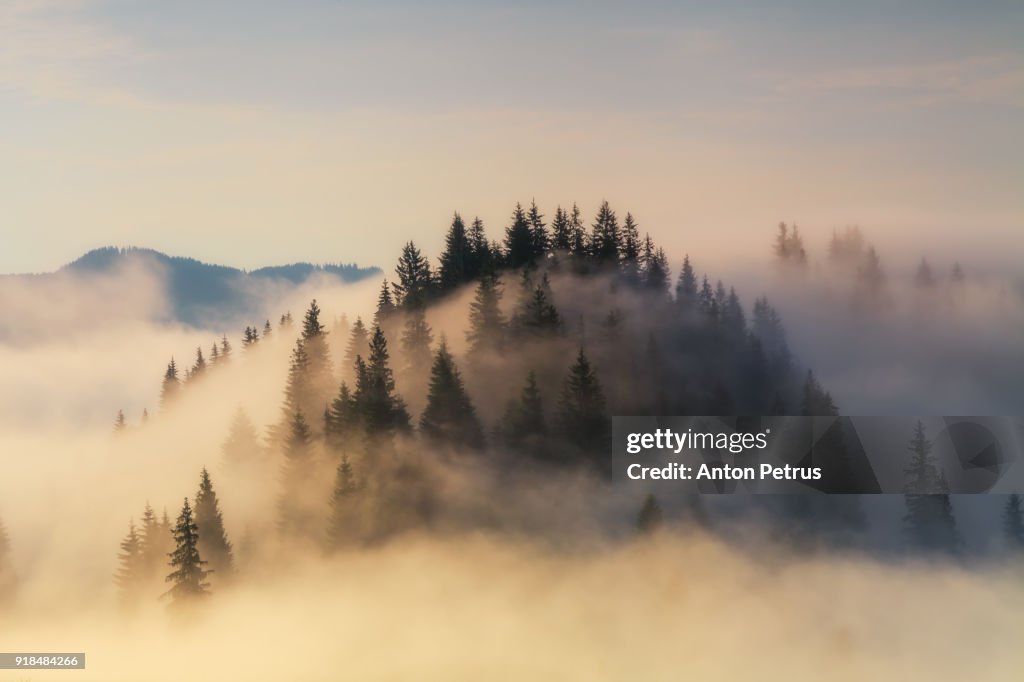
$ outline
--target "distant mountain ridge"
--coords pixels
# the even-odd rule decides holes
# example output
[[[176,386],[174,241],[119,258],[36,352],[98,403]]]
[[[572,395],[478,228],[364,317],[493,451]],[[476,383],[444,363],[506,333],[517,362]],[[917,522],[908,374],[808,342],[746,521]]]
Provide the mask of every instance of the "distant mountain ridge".
[[[61,273],[84,274],[100,274],[113,273],[123,266],[134,265],[162,270],[165,277],[173,318],[187,324],[197,325],[212,319],[262,313],[257,308],[262,294],[274,285],[298,286],[317,275],[328,275],[348,284],[382,273],[379,267],[361,267],[353,263],[314,264],[305,262],[263,267],[250,271],[228,266],[205,263],[190,257],[172,256],[149,248],[109,246],[92,250],[53,273],[34,275],[8,275],[15,277],[43,278]]]

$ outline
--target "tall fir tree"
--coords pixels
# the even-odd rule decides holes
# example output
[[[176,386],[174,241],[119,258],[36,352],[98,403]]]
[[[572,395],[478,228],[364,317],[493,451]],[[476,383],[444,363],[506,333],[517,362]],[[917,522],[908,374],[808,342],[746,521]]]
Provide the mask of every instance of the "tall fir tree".
[[[292,418],[289,435],[285,445],[281,477],[282,485],[278,505],[278,529],[282,536],[299,541],[315,539],[317,526],[315,512],[311,510],[307,497],[307,491],[316,475],[315,468],[312,433],[302,412],[298,411]]]
[[[205,374],[206,366],[206,362],[201,347],[197,347],[196,352],[195,359],[189,375],[189,380],[196,380]]]
[[[169,554],[172,571],[165,579],[172,585],[166,594],[171,598],[173,603],[178,605],[186,603],[209,594],[209,584],[206,579],[210,572],[204,568],[207,562],[202,560],[198,547],[198,528],[194,520],[192,510],[186,496],[183,506],[173,530],[175,549]]]
[[[580,348],[575,362],[571,367],[565,381],[557,411],[559,429],[563,437],[578,448],[603,471],[608,467],[599,464],[608,451],[610,432],[610,422],[607,412],[605,397],[598,378],[583,349]]]
[[[632,214],[627,212],[622,228],[621,235],[620,266],[623,279],[629,286],[639,287],[642,280],[641,243],[637,226]],[[645,243],[650,242],[649,236]]]
[[[507,324],[500,307],[502,292],[500,283],[495,275],[485,275],[478,282],[473,299],[469,307],[469,327],[466,337],[469,347],[468,353],[471,358],[477,357],[484,352],[498,351],[503,347]]]
[[[661,248],[655,248],[653,241],[648,233],[644,238],[640,257],[641,261],[641,280],[645,290],[662,296],[668,296],[670,274],[666,255]]]
[[[540,212],[535,201],[531,201],[531,205],[527,215],[527,219],[529,223],[531,240],[531,257],[534,261],[544,256],[550,247],[550,238],[548,234],[546,225],[543,220],[543,216]]]
[[[529,221],[526,214],[521,205],[517,203],[512,216],[512,222],[506,229],[504,245],[504,255],[506,264],[512,268],[518,268],[532,262],[535,254],[534,247],[534,239]]]
[[[927,437],[923,422],[918,420],[908,447],[910,458],[904,473],[908,476],[904,488],[906,512],[904,519],[906,531],[917,548],[928,551],[957,552],[960,543],[946,481],[932,453],[933,444]]]
[[[165,409],[172,404],[177,397],[181,386],[175,361],[172,357],[166,368],[163,379],[161,390],[160,403],[161,409]]]
[[[551,225],[551,248],[556,251],[567,253],[571,252],[573,242],[569,215],[561,206],[557,206]]]
[[[570,252],[575,256],[579,258],[584,258],[589,255],[589,245],[586,232],[580,211],[575,202],[569,215],[569,228]]]
[[[592,226],[591,247],[592,255],[598,263],[618,263],[620,257],[621,243],[621,237],[618,222],[615,213],[610,207],[607,201],[603,201]]]
[[[356,390],[353,396],[356,412],[368,436],[372,438],[387,437],[398,431],[407,429],[409,425],[409,417],[404,403],[395,392],[395,384],[386,340],[380,328],[376,327],[370,342],[369,361],[363,365],[361,358],[357,358],[357,379]]]
[[[418,368],[425,367],[430,361],[433,338],[432,330],[426,320],[425,313],[422,308],[415,308],[406,313],[401,341],[402,351],[407,365],[412,368]]]
[[[689,258],[688,253],[684,258],[683,264],[680,273],[676,286],[676,304],[683,313],[690,316],[698,307],[698,288],[696,275]]]
[[[361,535],[358,496],[361,491],[361,487],[357,480],[353,467],[347,456],[343,456],[336,470],[335,483],[331,499],[327,538],[329,549],[339,549],[353,544],[359,540]]]
[[[387,279],[382,280],[381,290],[378,296],[376,309],[374,317],[374,324],[378,326],[385,326],[397,310]],[[363,348],[366,344],[362,344],[359,348]]]
[[[480,449],[484,446],[483,432],[471,400],[465,388],[461,375],[447,347],[446,341],[442,340],[432,365],[426,407],[422,413],[419,425],[420,433],[432,441],[463,448]]]
[[[350,445],[350,441],[357,433],[359,425],[358,415],[354,398],[346,382],[342,381],[339,393],[332,402],[327,413],[325,430],[328,445],[335,450],[344,450]]]
[[[1013,553],[1024,552],[1024,509],[1022,509],[1022,502],[1021,495],[1016,492],[1008,496],[1003,509],[1002,518],[1003,533],[1007,548]]]
[[[516,333],[522,336],[533,338],[542,338],[557,335],[562,330],[562,321],[557,309],[554,304],[552,291],[547,273],[542,276],[541,282],[535,285],[528,272],[524,271],[521,286],[521,296],[513,322]]]
[[[201,472],[199,488],[196,495],[194,509],[195,522],[198,530],[198,548],[201,555],[205,557],[216,580],[221,583],[230,577],[234,570],[232,547],[227,537],[217,495],[214,489],[207,469],[204,467]]]
[[[483,221],[479,217],[475,217],[470,227],[468,237],[470,248],[471,258],[467,266],[466,281],[472,281],[482,275],[493,272],[496,264],[493,251],[486,237]]]
[[[514,449],[527,449],[536,452],[541,440],[548,433],[544,414],[542,398],[534,372],[530,370],[525,384],[518,398],[508,401],[500,426],[500,434],[505,444]]]
[[[349,336],[344,355],[344,362],[345,376],[351,381],[355,381],[355,365],[356,357],[365,353],[369,342],[369,333],[360,316],[356,318],[356,322],[352,325]]]
[[[421,307],[426,304],[433,286],[433,280],[429,262],[411,240],[404,245],[395,271],[399,281],[394,283],[392,288],[400,306],[407,310]]]
[[[473,248],[470,242],[464,222],[457,211],[453,217],[452,223],[445,238],[445,249],[440,257],[439,276],[439,285],[442,290],[451,290],[468,280],[472,270]]]
[[[133,605],[139,597],[141,592],[145,585],[146,579],[142,541],[133,520],[129,524],[129,531],[120,543],[120,551],[118,555],[118,567],[114,577],[122,604],[126,606]]]

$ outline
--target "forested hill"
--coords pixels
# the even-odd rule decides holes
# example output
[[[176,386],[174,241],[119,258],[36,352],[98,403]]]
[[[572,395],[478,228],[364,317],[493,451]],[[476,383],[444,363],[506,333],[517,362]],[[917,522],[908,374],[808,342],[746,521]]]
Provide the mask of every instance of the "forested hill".
[[[381,274],[377,267],[361,267],[353,263],[322,264],[298,263],[260,268],[252,271],[202,262],[191,258],[171,256],[152,249],[105,247],[90,251],[62,268],[60,272],[92,274],[114,273],[120,268],[134,263],[148,269],[159,269],[166,277],[171,314],[174,319],[187,324],[198,325],[213,315],[245,315],[258,307],[264,284],[300,285],[317,274],[331,275],[344,282],[354,282],[369,276]],[[48,277],[44,274],[32,277]]]

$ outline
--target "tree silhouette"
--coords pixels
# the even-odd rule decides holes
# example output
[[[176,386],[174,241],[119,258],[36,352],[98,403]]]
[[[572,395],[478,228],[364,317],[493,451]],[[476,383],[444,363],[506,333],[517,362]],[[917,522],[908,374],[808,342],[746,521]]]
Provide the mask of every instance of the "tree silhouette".
[[[557,412],[559,429],[563,437],[578,448],[594,463],[601,462],[608,453],[610,433],[610,424],[606,409],[606,401],[598,379],[584,351],[580,348],[576,361],[572,366],[565,381]]]
[[[421,416],[419,427],[422,434],[430,440],[458,447],[480,449],[484,446],[483,433],[474,408],[465,387],[460,373],[447,347],[446,343],[443,339],[433,360],[426,406]]]
[[[512,268],[518,268],[531,262],[534,256],[534,239],[529,222],[521,204],[517,203],[512,218],[512,222],[506,229],[504,248],[506,264]]]
[[[469,329],[466,335],[469,346],[469,357],[474,357],[485,351],[496,351],[502,347],[506,329],[506,322],[500,307],[502,293],[500,285],[496,277],[492,275],[485,275],[478,282],[473,300],[469,307]]]
[[[198,548],[202,556],[206,557],[212,571],[218,580],[223,581],[233,573],[233,557],[231,544],[227,538],[217,496],[208,472],[205,466],[201,472],[200,484],[195,500],[194,516],[199,535]]]
[[[193,512],[186,497],[182,509],[173,530],[175,549],[169,554],[172,571],[165,580],[173,585],[165,594],[170,596],[174,604],[181,604],[209,594],[209,585],[206,580],[210,572],[202,567],[207,563],[202,560],[198,548],[198,528],[193,518]]]
[[[358,540],[360,534],[358,501],[357,497],[361,490],[354,473],[353,468],[347,456],[343,457],[336,471],[335,484],[331,499],[331,513],[328,525],[328,543],[330,548],[335,549],[349,545]]]
[[[175,361],[172,357],[165,371],[161,389],[160,403],[161,409],[166,409],[176,398],[179,392],[181,386]]]
[[[133,520],[129,525],[129,531],[120,544],[120,552],[118,556],[118,567],[114,577],[122,603],[126,605],[131,605],[137,600],[146,581],[145,561],[142,539],[136,530]]]
[[[904,519],[906,529],[911,539],[922,550],[955,552],[959,546],[959,539],[945,478],[939,469],[932,452],[933,444],[927,439],[924,424],[918,421],[908,447],[911,457],[904,471],[907,476],[907,481],[904,487],[906,512]]]

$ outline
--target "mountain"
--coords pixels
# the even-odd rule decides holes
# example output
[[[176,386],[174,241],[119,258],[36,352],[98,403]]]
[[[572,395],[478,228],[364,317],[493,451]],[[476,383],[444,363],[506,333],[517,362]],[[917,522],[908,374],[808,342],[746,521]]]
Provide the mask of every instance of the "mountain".
[[[192,258],[172,256],[152,249],[106,247],[93,250],[61,268],[56,274],[114,274],[129,266],[140,267],[164,276],[172,318],[183,323],[197,325],[214,318],[265,314],[258,305],[268,291],[284,292],[319,276],[336,279],[340,282],[354,282],[382,273],[378,267],[361,267],[355,264],[323,264],[299,263],[266,267],[251,271],[220,265],[205,263]],[[46,274],[14,277],[46,278],[56,273]]]

